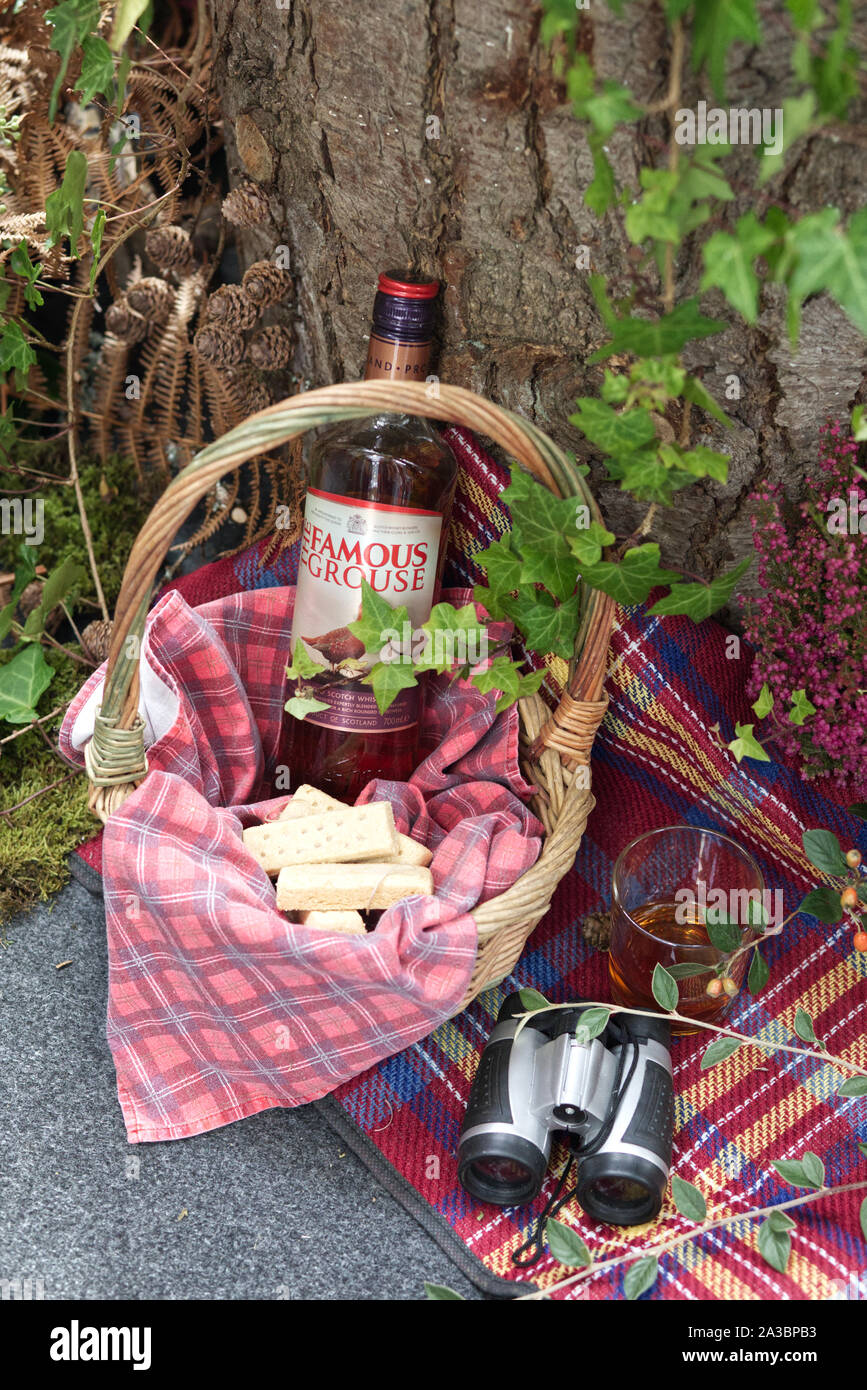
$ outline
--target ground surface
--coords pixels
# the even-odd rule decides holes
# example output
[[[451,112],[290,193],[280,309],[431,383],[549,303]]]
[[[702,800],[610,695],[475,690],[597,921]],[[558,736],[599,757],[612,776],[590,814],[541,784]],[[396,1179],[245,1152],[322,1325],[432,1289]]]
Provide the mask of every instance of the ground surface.
[[[380,1185],[313,1108],[265,1113],[198,1138],[172,1143],[130,1146],[126,1140],[105,1033],[107,962],[102,903],[74,882],[55,901],[10,923],[0,963],[0,1279],[41,1279],[46,1298],[219,1299],[422,1299],[424,1281],[448,1284],[467,1297],[481,1297],[429,1237]]]

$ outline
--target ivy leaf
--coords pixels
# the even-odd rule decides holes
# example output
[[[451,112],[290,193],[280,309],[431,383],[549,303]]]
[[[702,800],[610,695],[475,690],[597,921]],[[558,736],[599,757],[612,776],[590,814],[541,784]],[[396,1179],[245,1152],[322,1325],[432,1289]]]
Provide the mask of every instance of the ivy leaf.
[[[526,1010],[531,1011],[549,1008],[549,1002],[545,996],[533,988],[529,987],[525,987],[518,990],[522,1005]]]
[[[74,150],[69,153],[61,186],[48,195],[45,206],[45,219],[50,238],[49,245],[54,245],[65,237],[69,236],[71,257],[78,258],[77,244],[84,227],[84,211],[83,202],[86,184],[87,162],[85,154],[80,150]]]
[[[392,607],[387,600],[376,593],[363,576],[361,581],[362,595],[362,606],[360,618],[347,625],[350,632],[363,643],[366,652],[379,652],[387,640],[385,634],[390,630],[402,630],[404,623],[409,621],[408,609],[404,606]]]
[[[761,43],[761,34],[754,0],[701,0],[695,6],[692,23],[692,60],[695,71],[705,65],[718,98],[725,97],[726,61],[729,49],[736,40],[755,45]]]
[[[791,1239],[787,1230],[778,1230],[776,1225],[769,1217],[760,1227],[758,1235],[758,1248],[761,1255],[768,1264],[779,1273],[784,1274],[791,1254]]]
[[[739,580],[751,564],[751,557],[746,557],[735,568],[705,584],[699,583],[675,583],[670,591],[651,608],[650,613],[663,615],[684,614],[697,621],[708,617],[729,601]]]
[[[565,602],[558,605],[548,593],[520,593],[517,598],[503,599],[501,606],[523,635],[529,648],[540,654],[552,653],[568,659],[573,655],[580,614],[578,595],[574,595]]]
[[[525,557],[521,571],[520,584],[525,585],[541,584],[558,599],[565,600],[574,592],[579,572],[578,562],[562,544],[546,550],[537,546],[525,550]]]
[[[816,713],[816,707],[807,699],[805,689],[794,690],[791,697],[792,703],[788,716],[790,722],[799,726],[803,725],[807,717]]]
[[[788,154],[795,143],[816,125],[820,124],[815,93],[808,89],[798,96],[784,98],[781,103],[782,115],[781,129],[782,133],[782,144],[778,151],[774,151],[768,147],[764,148],[760,162],[759,185],[763,185],[783,168]],[[779,131],[775,131],[775,135],[779,135]]]
[[[702,1071],[706,1070],[733,1055],[741,1047],[740,1039],[724,1036],[720,1036],[713,1041],[705,1051],[701,1058],[700,1067]]]
[[[806,1151],[800,1160],[793,1161],[781,1160],[772,1162],[772,1166],[783,1179],[791,1186],[810,1189],[819,1189],[824,1185],[825,1177],[824,1165],[818,1155],[810,1151]]]
[[[770,974],[769,967],[757,947],[753,952],[747,979],[748,989],[752,995],[757,995],[767,984]]]
[[[703,1195],[697,1187],[673,1174],[671,1181],[673,1198],[677,1211],[683,1216],[690,1220],[700,1222],[705,1220],[707,1213],[706,1201]]]
[[[441,1285],[425,1282],[424,1287],[425,1295],[429,1301],[466,1301],[463,1296],[449,1287]]]
[[[447,602],[441,602],[435,605],[421,630],[425,638],[425,645],[420,653],[413,652],[413,664],[416,671],[432,670],[442,674],[449,671],[458,663],[476,665],[485,655],[487,639],[486,625],[479,622],[474,602],[457,609]]]
[[[703,291],[716,286],[722,290],[731,305],[750,323],[757,322],[759,282],[754,266],[755,259],[770,247],[776,239],[774,233],[760,223],[753,212],[749,212],[737,220],[735,234],[719,231],[709,237],[703,248],[705,270],[700,287]]]
[[[655,1000],[666,1013],[676,1010],[679,999],[679,994],[677,982],[661,964],[657,963],[654,968],[652,979],[652,992]]]
[[[308,713],[312,713],[329,708],[329,704],[308,696],[291,696],[284,707],[289,714],[298,719],[304,719]]]
[[[846,1098],[861,1098],[867,1095],[867,1077],[861,1076],[852,1076],[843,1081],[836,1092],[838,1096]]]
[[[643,602],[655,586],[672,583],[678,578],[677,574],[660,567],[660,549],[658,543],[647,543],[628,549],[619,563],[604,561],[585,566],[582,571],[582,578],[590,587],[601,590],[624,606]]]
[[[735,723],[735,739],[729,742],[727,747],[734,755],[739,764],[746,757],[765,762],[771,762],[770,757],[752,733],[755,725]]]
[[[18,321],[11,318],[5,322],[0,340],[0,371],[6,372],[14,371],[18,385],[23,388],[29,369],[36,361],[36,354],[28,342]]]
[[[416,686],[419,683],[410,663],[399,660],[388,662],[377,662],[368,674],[362,678],[362,683],[371,687],[380,713],[384,713],[388,710],[402,690]]]
[[[640,357],[656,357],[679,353],[686,343],[694,339],[701,339],[722,331],[726,326],[724,322],[707,318],[699,311],[697,298],[692,297],[680,304],[670,313],[655,321],[634,317],[615,318],[607,324],[612,334],[611,340],[591,355],[589,362],[601,361],[615,354],[632,353]]]
[[[589,526],[576,529],[575,534],[569,537],[569,544],[580,565],[587,565],[596,564],[601,558],[603,547],[610,545],[615,541],[615,535],[594,519]]]
[[[832,876],[847,876],[848,867],[837,837],[830,831],[823,829],[811,829],[803,833],[802,840],[804,851],[810,863],[821,871]]]
[[[836,924],[844,918],[844,912],[840,900],[840,894],[835,890],[826,886],[821,886],[813,890],[805,896],[798,909],[798,913],[806,913],[827,924]]]
[[[485,572],[489,589],[496,594],[508,593],[517,589],[520,582],[522,563],[520,556],[512,549],[510,538],[507,536],[494,542],[489,546],[475,555],[475,560]]]
[[[30,644],[17,653],[11,660],[0,667],[0,717],[14,724],[30,723],[36,717],[35,710],[41,696],[50,684],[54,676],[54,670],[46,660],[41,647],[36,644]]]
[[[97,35],[90,35],[82,41],[82,57],[81,70],[76,89],[82,105],[88,105],[97,94],[108,94],[113,91],[115,79],[114,58],[108,43]]]
[[[628,89],[611,80],[605,80],[601,91],[585,99],[582,104],[582,113],[591,123],[597,134],[604,140],[608,139],[618,124],[634,122],[643,116],[643,108],[635,104]]]
[[[662,444],[659,449],[660,457],[668,468],[682,470],[697,478],[709,477],[723,483],[727,482],[729,461],[726,455],[700,445],[690,450],[684,450],[673,444]]]
[[[645,1256],[629,1267],[625,1273],[624,1282],[624,1293],[627,1300],[632,1301],[636,1300],[654,1284],[658,1276],[658,1259],[653,1256]]]
[[[763,683],[759,695],[751,707],[759,720],[768,716],[774,708],[774,696],[770,691],[767,683]]]
[[[812,1020],[810,1016],[802,1007],[798,1007],[796,1011],[794,1023],[794,1030],[797,1036],[802,1040],[813,1044],[817,1041]]]
[[[655,424],[649,411],[643,408],[633,408],[619,413],[599,398],[583,397],[576,402],[578,410],[568,418],[589,440],[607,453],[618,454],[631,451],[655,440],[656,434]]]
[[[72,54],[78,44],[97,27],[100,15],[99,0],[65,0],[45,13],[46,20],[52,27],[53,31],[49,48],[60,55],[61,63],[51,91],[48,114],[49,123],[53,124],[56,116],[59,96]]]
[[[311,657],[302,639],[298,640],[292,658],[291,663],[286,669],[287,677],[291,680],[307,679],[322,674],[323,666]]]
[[[592,1257],[584,1241],[574,1230],[561,1221],[551,1218],[545,1224],[545,1235],[552,1257],[562,1265],[573,1268],[586,1268],[592,1264]]]

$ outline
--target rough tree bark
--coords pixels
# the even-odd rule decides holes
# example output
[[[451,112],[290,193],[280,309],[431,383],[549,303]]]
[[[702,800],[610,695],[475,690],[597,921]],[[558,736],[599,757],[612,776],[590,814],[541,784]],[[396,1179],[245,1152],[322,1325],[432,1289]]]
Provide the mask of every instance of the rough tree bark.
[[[249,234],[243,249],[248,259],[288,244],[298,288],[299,374],[318,383],[360,376],[375,275],[380,269],[411,262],[446,282],[439,373],[530,416],[593,465],[592,449],[567,421],[576,396],[597,391],[602,369],[585,365],[603,335],[589,291],[587,270],[575,266],[580,247],[589,247],[591,269],[609,274],[615,293],[628,287],[628,243],[615,213],[600,222],[582,204],[592,170],[587,143],[538,36],[540,9],[524,0],[395,0],[384,6],[329,0],[213,0],[218,88],[223,95],[231,167],[260,181],[271,195],[274,224]],[[696,347],[690,362],[736,421],[731,432],[700,419],[692,435],[731,453],[730,482],[697,484],[657,517],[653,532],[671,562],[707,573],[752,550],[745,500],[757,480],[780,477],[795,496],[825,416],[845,413],[859,398],[865,367],[864,340],[832,302],[823,297],[807,303],[799,351],[788,348],[780,299],[769,290],[754,331],[740,323]],[[753,151],[740,150],[731,178],[740,195],[726,210],[726,223],[770,197],[799,212],[835,203],[847,214],[865,202],[867,174],[863,145],[825,136],[805,142],[795,165],[758,199],[752,190]],[[580,39],[600,75],[628,82],[640,101],[656,100],[666,91],[668,39],[658,4],[639,0],[618,20],[600,3],[584,14]],[[763,5],[764,44],[759,54],[736,49],[727,92],[730,104],[777,107],[786,86],[789,38],[782,5]],[[619,175],[634,186],[639,163],[665,158],[666,124],[658,117],[638,135],[616,135],[610,153]],[[593,482],[613,529],[628,534],[642,511],[602,481],[597,464]],[[679,295],[696,292],[700,271],[698,259],[685,254],[677,267]],[[683,105],[714,98],[704,79],[688,74]],[[705,301],[718,317],[734,320],[716,293]],[[739,380],[740,399],[725,400],[726,379]],[[861,9],[859,46],[867,44],[867,17]]]

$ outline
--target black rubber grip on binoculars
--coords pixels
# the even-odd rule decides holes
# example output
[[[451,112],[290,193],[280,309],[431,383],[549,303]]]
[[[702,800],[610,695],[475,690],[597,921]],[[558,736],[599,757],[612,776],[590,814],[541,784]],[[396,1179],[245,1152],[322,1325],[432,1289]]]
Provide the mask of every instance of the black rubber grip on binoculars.
[[[674,1102],[672,1078],[668,1069],[648,1058],[641,1093],[629,1124],[620,1142],[649,1150],[663,1161],[666,1166],[670,1166],[672,1149],[674,1117]]]
[[[513,1043],[510,1037],[487,1045],[482,1054],[472,1085],[462,1130],[467,1131],[476,1126],[491,1123],[511,1123],[513,1118],[509,1098],[509,1066]]]
[[[623,1027],[630,1038],[639,1043],[650,1041],[655,1041],[667,1050],[670,1048],[671,1036],[670,1024],[667,1019],[660,1017],[621,1014],[616,1019]]]

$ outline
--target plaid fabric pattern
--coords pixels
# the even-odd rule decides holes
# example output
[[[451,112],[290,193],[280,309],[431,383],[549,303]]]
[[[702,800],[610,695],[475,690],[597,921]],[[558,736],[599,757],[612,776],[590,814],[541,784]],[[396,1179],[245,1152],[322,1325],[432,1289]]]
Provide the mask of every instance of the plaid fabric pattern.
[[[494,717],[494,698],[465,685],[445,686],[429,700],[425,733],[434,749],[407,784],[370,783],[363,797],[391,800],[399,827],[430,845],[436,897],[410,899],[383,914],[373,934],[350,937],[294,925],[276,910],[273,885],[242,845],[241,828],[280,813],[288,797],[259,801],[265,767],[274,760],[285,697],[286,638],[295,590],[272,588],[228,596],[192,610],[177,591],[164,595],[149,617],[142,659],[178,697],[178,717],[148,751],[151,772],[105,829],[102,849],[110,964],[108,1031],[130,1141],[188,1137],[269,1107],[305,1103],[421,1037],[457,1007],[467,987],[477,948],[472,906],[508,888],[539,856],[542,827],[520,799],[530,793],[517,768],[517,711]],[[71,739],[76,718],[103,677],[97,671],[77,696],[64,723],[60,744],[67,756],[82,760]]]
[[[562,1149],[555,1149],[550,1176],[533,1207],[507,1211],[473,1202],[457,1183],[455,1152],[470,1084],[502,999],[514,988],[533,985],[553,1001],[610,998],[606,957],[584,943],[579,926],[584,914],[609,906],[612,864],[624,845],[642,831],[678,822],[717,828],[741,841],[760,862],[768,888],[784,890],[787,913],[818,880],[801,847],[801,831],[814,825],[831,827],[843,843],[867,850],[867,835],[832,788],[806,785],[786,766],[734,762],[708,730],[720,722],[723,742],[732,737],[734,721],[748,718],[743,678],[748,661],[726,659],[726,633],[716,624],[652,618],[639,608],[619,615],[608,687],[612,705],[594,747],[593,782],[597,804],[571,872],[560,884],[550,913],[531,938],[514,975],[413,1047],[338,1090],[340,1103],[388,1159],[451,1225],[492,1274],[546,1288],[569,1274],[549,1256],[527,1271],[512,1266],[511,1253],[526,1239],[566,1160]],[[821,1058],[746,1048],[704,1073],[698,1064],[709,1038],[704,1034],[673,1042],[676,1118],[674,1171],[704,1191],[711,1221],[798,1196],[773,1170],[770,1162],[814,1150],[824,1161],[829,1186],[867,1178],[857,1142],[867,1140],[867,1099],[837,1099],[840,1074]],[[776,1273],[757,1252],[758,1221],[738,1220],[662,1257],[660,1279],[644,1298],[700,1300],[864,1298],[867,1293],[867,1253],[857,1218],[863,1191],[823,1199],[793,1214],[792,1256],[785,1276]],[[864,1026],[867,957],[853,950],[851,926],[829,927],[799,916],[764,950],[773,974],[764,992],[736,999],[732,1026],[768,1042],[802,1046],[793,1029],[796,1008],[806,1008],[829,1052],[867,1066]],[[590,1220],[571,1202],[559,1215],[579,1232],[598,1260],[645,1248],[689,1229],[669,1198],[657,1223],[623,1233]],[[594,1301],[623,1298],[623,1267],[597,1274],[557,1297]]]
[[[531,938],[514,975],[423,1039],[340,1086],[335,1096],[346,1113],[490,1272],[515,1285],[549,1287],[566,1273],[547,1257],[530,1271],[512,1267],[510,1254],[524,1240],[555,1181],[565,1156],[555,1149],[549,1180],[533,1208],[511,1211],[471,1203],[457,1183],[454,1155],[471,1080],[502,999],[513,988],[532,984],[553,1000],[609,998],[607,959],[584,943],[579,928],[584,914],[608,905],[613,861],[629,839],[644,830],[679,822],[708,825],[739,838],[759,861],[769,888],[783,888],[788,911],[817,879],[800,849],[803,828],[826,825],[867,854],[865,830],[845,812],[845,799],[826,784],[806,785],[785,765],[733,762],[710,731],[719,722],[723,743],[732,736],[734,722],[750,718],[744,692],[749,658],[727,660],[726,635],[717,624],[654,619],[639,608],[618,614],[608,688],[612,704],[594,747],[593,780],[597,804],[571,873],[560,883],[550,913]],[[706,1038],[679,1039],[672,1047],[677,1095],[674,1170],[706,1193],[710,1218],[736,1215],[798,1195],[775,1174],[769,1162],[814,1149],[824,1160],[829,1185],[854,1181],[867,1171],[856,1141],[867,1142],[867,1100],[838,1100],[832,1069],[820,1058],[745,1049],[706,1073],[698,1067]],[[867,1253],[857,1224],[861,1193],[822,1199],[797,1212],[787,1275],[775,1273],[757,1253],[757,1221],[741,1220],[682,1246],[662,1259],[660,1277],[644,1300],[864,1298],[867,1291]],[[799,1045],[792,1025],[798,1005],[808,1010],[829,1050],[867,1066],[863,1028],[867,959],[851,950],[851,932],[799,916],[766,950],[773,977],[762,995],[735,1000],[734,1026],[765,1040]],[[509,475],[463,431],[450,429],[448,436],[463,464],[447,576],[459,586],[479,582],[473,554],[509,527],[499,496]],[[295,553],[287,552],[260,568],[258,548],[180,579],[175,585],[193,605],[247,588],[268,588],[295,582]],[[657,1224],[624,1233],[587,1221],[572,1203],[559,1214],[580,1232],[598,1259],[643,1248],[689,1227],[668,1201]],[[591,1301],[623,1298],[623,1268],[596,1274],[561,1297]],[[82,858],[98,868],[101,835],[82,849]]]

